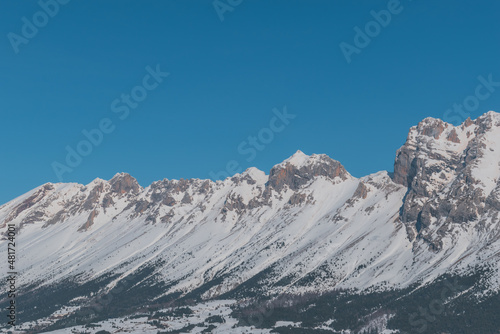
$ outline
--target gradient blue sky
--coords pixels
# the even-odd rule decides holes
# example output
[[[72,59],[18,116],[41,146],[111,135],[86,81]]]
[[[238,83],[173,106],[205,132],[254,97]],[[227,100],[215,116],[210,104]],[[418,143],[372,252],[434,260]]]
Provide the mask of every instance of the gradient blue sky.
[[[102,118],[110,118],[116,127],[71,173],[64,174],[64,182],[87,183],[97,177],[108,179],[118,172],[129,172],[144,186],[163,178],[210,178],[210,172],[224,170],[228,161],[235,160],[243,168],[254,166],[266,171],[299,149],[307,153],[325,153],[342,163],[356,177],[382,170],[392,171],[395,152],[404,142],[409,127],[428,116],[443,118],[445,111],[474,93],[480,76],[500,81],[500,3],[496,1],[401,1],[402,10],[348,64],[339,47],[340,42],[354,44],[355,26],[363,28],[372,18],[370,11],[386,9],[389,1],[245,0],[220,20],[211,1],[176,0],[172,1],[70,1],[32,38],[15,53],[7,35],[11,32],[21,35],[24,16],[30,20],[41,8],[36,1],[0,1],[0,74],[0,108],[2,115],[0,134],[0,204],[46,182],[59,182],[51,166],[54,161],[64,162],[67,145],[74,147],[83,139],[82,130],[96,128]],[[110,109],[111,102],[142,82],[147,65],[171,73],[124,121]],[[273,109],[285,107],[297,117],[250,161],[236,149],[246,138],[269,126]],[[500,110],[500,87],[470,112],[472,119],[489,110]]]

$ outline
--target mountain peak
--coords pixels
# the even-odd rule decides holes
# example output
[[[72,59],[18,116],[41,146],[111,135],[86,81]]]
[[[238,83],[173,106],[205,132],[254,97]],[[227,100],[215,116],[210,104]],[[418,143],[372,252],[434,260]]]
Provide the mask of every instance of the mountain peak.
[[[491,110],[489,111],[482,116],[496,117],[499,117],[500,115],[500,113],[499,113],[495,111]]]
[[[305,155],[302,151],[298,150],[295,154],[281,163],[274,166],[271,170],[269,176],[269,185],[279,191],[287,184],[290,189],[295,190],[308,183],[314,178],[318,176],[322,176],[332,180],[339,176],[341,180],[345,180],[351,176],[340,163],[324,154],[319,154]]]
[[[498,113],[494,111],[488,111],[488,112],[482,115],[476,119],[476,123],[480,123],[479,124],[487,122],[487,123],[495,121],[500,121],[500,113]]]
[[[327,154],[314,154],[308,155],[304,153],[300,150],[297,150],[293,155],[282,162],[275,166],[285,166],[288,164],[300,169],[300,168],[315,164],[322,163],[330,163],[337,160],[331,159]]]
[[[433,139],[439,139],[442,133],[449,127],[453,127],[452,125],[440,119],[428,117],[423,120],[416,125],[418,126],[411,128],[416,130],[417,135],[422,135],[435,138]]]
[[[255,180],[261,179],[265,179],[266,177],[266,173],[263,171],[262,171],[255,167],[249,167],[242,173],[240,174],[243,176],[248,176]]]
[[[130,192],[137,193],[141,190],[141,187],[138,183],[136,179],[127,173],[117,173],[109,182],[113,191],[122,194]]]
[[[114,175],[110,181],[114,180],[115,179],[126,178],[130,177],[134,178],[128,173],[124,172],[119,172]]]
[[[311,156],[307,155],[300,150],[297,150],[292,156],[287,159],[283,161],[284,164],[289,163],[295,166],[299,167],[303,165],[307,162],[310,157]]]

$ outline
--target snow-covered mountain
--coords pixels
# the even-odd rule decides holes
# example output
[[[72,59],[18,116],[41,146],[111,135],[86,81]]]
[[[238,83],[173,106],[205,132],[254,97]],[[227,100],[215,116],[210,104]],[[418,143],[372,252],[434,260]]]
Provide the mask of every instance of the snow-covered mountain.
[[[498,296],[500,252],[500,114],[491,111],[473,121],[469,119],[458,127],[429,117],[411,128],[406,142],[397,152],[393,173],[380,172],[360,178],[352,177],[339,162],[321,154],[307,155],[299,151],[266,173],[253,168],[222,181],[187,179],[157,181],[143,189],[131,175],[118,173],[109,181],[97,179],[86,185],[71,183],[45,184],[5,204],[0,207],[1,254],[7,254],[7,224],[14,224],[18,229],[16,266],[19,299],[25,302],[18,310],[21,323],[37,332],[44,328],[70,327],[69,318],[76,324],[130,315],[139,310],[147,312],[173,306],[177,302],[205,303],[209,300],[237,300],[239,304],[257,299],[276,300],[281,296],[322,295],[342,291],[351,296],[400,292],[400,298],[448,277],[469,277],[482,272],[467,290],[479,301]],[[347,330],[353,333],[386,330],[387,320],[397,314],[381,302],[383,325],[351,328],[336,325],[334,320],[319,330]],[[98,315],[84,317],[77,310],[99,307]],[[9,272],[8,262],[0,262],[1,273]],[[95,302],[103,296],[111,296],[112,302]]]

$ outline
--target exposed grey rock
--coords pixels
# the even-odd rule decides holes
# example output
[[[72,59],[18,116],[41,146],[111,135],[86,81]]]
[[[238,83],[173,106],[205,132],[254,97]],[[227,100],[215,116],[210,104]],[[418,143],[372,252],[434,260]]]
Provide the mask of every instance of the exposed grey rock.
[[[343,166],[337,161],[330,158],[325,155],[320,155],[316,162],[299,167],[299,168],[288,162],[283,166],[281,164],[273,167],[270,172],[267,186],[279,192],[286,186],[293,190],[298,190],[302,186],[308,183],[316,177],[320,175],[332,180],[337,177],[343,180],[349,175]]]
[[[84,224],[77,230],[80,232],[88,230],[94,223],[95,218],[97,215],[97,210],[92,210],[85,224]]]
[[[189,204],[192,203],[192,197],[186,192],[183,197],[181,201],[181,203],[185,204]]]
[[[34,205],[39,202],[47,196],[54,188],[52,184],[45,184],[36,191],[30,196],[21,203],[14,208],[6,219],[5,218],[4,224],[10,222],[18,216],[24,211],[30,208]]]
[[[109,182],[110,183],[112,192],[120,194],[124,194],[128,193],[137,194],[141,189],[141,188],[136,179],[126,173],[121,173],[114,176]]]
[[[300,205],[306,202],[306,194],[296,193],[294,193],[290,198],[288,202],[288,204],[292,205],[292,206],[296,205]]]
[[[89,194],[82,207],[83,210],[87,211],[93,209],[100,201],[100,197],[104,189],[104,183],[99,183],[91,190]]]
[[[483,139],[484,135],[494,127],[493,114],[487,114],[475,121],[467,120],[460,126],[455,128],[441,120],[427,119],[411,129],[406,142],[398,151],[395,161],[393,181],[409,188],[401,209],[401,220],[406,226],[410,239],[418,238],[427,241],[433,250],[440,250],[442,245],[441,238],[446,232],[453,230],[453,224],[469,224],[477,219],[489,209],[498,210],[498,202],[494,196],[483,192],[473,172],[484,153],[487,147]],[[467,144],[463,150],[446,149],[446,141],[457,144],[461,143],[457,129],[466,133]],[[446,139],[440,136],[448,129]],[[436,235],[435,230],[442,232]]]

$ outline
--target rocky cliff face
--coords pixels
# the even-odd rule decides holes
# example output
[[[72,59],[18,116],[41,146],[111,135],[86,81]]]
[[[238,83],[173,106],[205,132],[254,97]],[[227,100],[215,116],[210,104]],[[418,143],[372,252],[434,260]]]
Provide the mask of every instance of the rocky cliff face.
[[[443,249],[443,239],[455,228],[467,229],[472,227],[481,229],[497,216],[500,169],[499,163],[500,159],[499,143],[500,137],[500,118],[498,113],[490,112],[474,121],[468,119],[461,125],[456,127],[437,119],[426,119],[411,129],[405,144],[398,150],[394,168],[394,181],[409,188],[401,210],[401,220],[406,225],[410,239],[423,238],[433,250]]]

